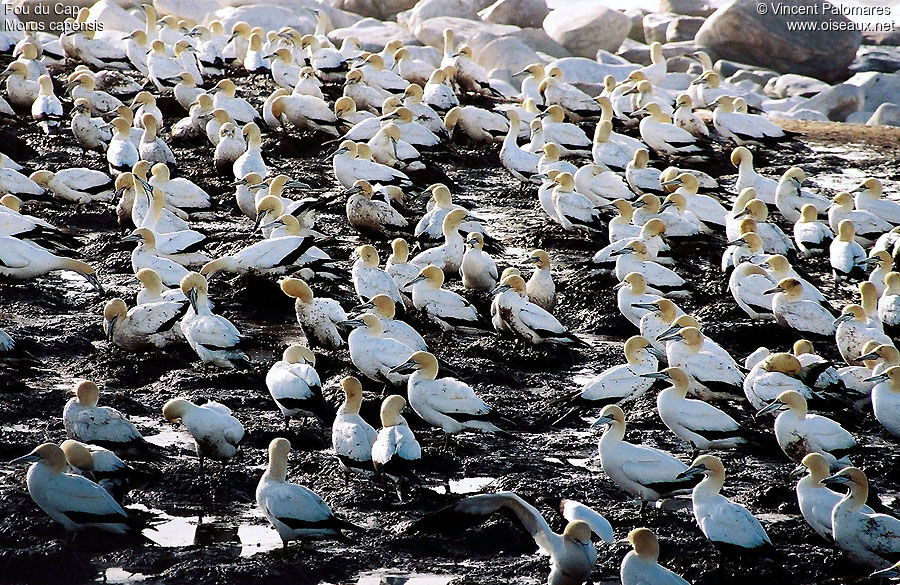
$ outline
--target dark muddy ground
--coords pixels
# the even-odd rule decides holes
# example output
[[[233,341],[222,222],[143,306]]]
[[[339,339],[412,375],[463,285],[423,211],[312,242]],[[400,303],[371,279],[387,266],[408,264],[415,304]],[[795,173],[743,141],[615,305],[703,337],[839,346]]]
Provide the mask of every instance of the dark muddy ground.
[[[251,339],[252,371],[235,373],[202,366],[187,347],[174,347],[156,354],[129,354],[106,343],[101,330],[102,305],[112,295],[132,300],[138,287],[110,205],[75,206],[61,201],[28,204],[26,211],[73,230],[85,241],[83,256],[97,268],[108,291],[101,297],[79,279],[53,275],[28,282],[0,281],[0,325],[42,363],[28,370],[0,361],[0,461],[21,455],[40,442],[65,439],[60,416],[75,378],[88,378],[102,385],[101,403],[127,412],[147,436],[168,448],[165,459],[134,463],[152,477],[129,495],[129,502],[162,512],[167,520],[155,538],[167,546],[82,536],[67,546],[64,531],[32,504],[25,487],[25,468],[0,468],[0,582],[73,583],[92,581],[174,583],[356,583],[362,574],[382,568],[459,576],[453,583],[545,583],[549,567],[528,537],[502,519],[449,540],[403,534],[408,523],[460,496],[443,494],[444,477],[450,477],[456,492],[514,490],[539,506],[556,530],[564,525],[550,502],[561,497],[576,498],[604,512],[620,539],[639,524],[652,527],[662,538],[662,562],[698,585],[758,581],[795,584],[854,583],[866,574],[817,537],[800,517],[789,472],[793,467],[777,449],[721,452],[728,472],[725,493],[759,515],[783,556],[774,562],[720,555],[702,536],[686,506],[649,511],[640,519],[634,505],[592,462],[598,437],[585,422],[554,430],[547,425],[567,408],[549,401],[572,393],[586,378],[622,361],[621,342],[636,331],[616,312],[613,281],[584,278],[585,263],[606,241],[560,230],[543,217],[533,192],[523,193],[499,163],[496,150],[460,150],[440,156],[440,162],[457,185],[453,195],[490,219],[491,231],[508,245],[498,264],[520,266],[531,247],[549,251],[560,292],[556,316],[588,339],[590,350],[524,349],[491,335],[453,336],[443,343],[435,332],[422,328],[434,351],[519,428],[516,440],[464,435],[443,452],[441,435],[412,421],[425,452],[425,487],[404,505],[369,480],[345,481],[328,449],[331,429],[293,424],[287,433],[264,385],[264,374],[286,344],[301,339],[291,303],[272,280],[216,276],[210,289],[219,311]],[[808,133],[793,147],[757,159],[762,173],[772,176],[800,163],[813,181],[830,193],[872,175],[886,180],[886,192],[897,191],[896,134],[857,127],[809,125],[798,128]],[[289,478],[317,491],[337,512],[368,529],[350,545],[328,542],[279,549],[278,539],[255,510],[254,490],[266,461],[266,445],[275,436],[287,436],[294,447]],[[789,348],[795,337],[779,328],[750,322],[724,291],[717,244],[679,248],[679,271],[695,285],[695,298],[680,304],[703,320],[706,332],[740,359],[761,345],[780,350]],[[242,454],[220,474],[198,479],[196,460],[179,434],[161,418],[161,404],[177,395],[221,401],[233,409],[247,428]],[[181,173],[207,189],[216,199],[214,210],[193,216],[193,225],[209,233],[212,257],[258,239],[236,208],[228,178],[214,175],[209,144],[173,144]],[[69,136],[45,137],[30,123],[0,126],[1,151],[32,168],[82,166],[105,169],[102,155],[80,153]],[[270,168],[308,182],[319,195],[337,192],[327,149],[312,137],[269,133],[264,140]],[[900,454],[870,413],[849,422],[863,449],[856,460],[887,497],[897,494]],[[630,440],[668,449],[687,461],[690,451],[666,430],[655,412],[655,397],[649,394],[627,407]],[[336,239],[325,248],[343,261],[362,240],[346,223],[341,203],[319,218],[319,228]],[[319,371],[333,404],[338,402],[338,379],[354,371],[346,351],[319,354]],[[601,544],[594,582],[617,582],[619,564],[628,546]],[[728,198],[734,170],[721,149],[714,162],[697,167],[721,177]],[[244,78],[240,92],[260,103],[273,84],[260,78]],[[827,260],[801,263],[815,282],[830,291]],[[319,283],[315,291],[354,306],[352,288]],[[753,421],[745,404],[724,404],[725,409],[753,428],[770,428],[771,420]],[[382,388],[363,382],[373,425]],[[171,99],[162,101],[169,123],[183,115]],[[836,294],[839,305],[854,297],[849,286]],[[819,344],[820,352],[834,359],[836,349]],[[389,246],[377,243],[384,260]],[[410,205],[421,211],[421,198]]]

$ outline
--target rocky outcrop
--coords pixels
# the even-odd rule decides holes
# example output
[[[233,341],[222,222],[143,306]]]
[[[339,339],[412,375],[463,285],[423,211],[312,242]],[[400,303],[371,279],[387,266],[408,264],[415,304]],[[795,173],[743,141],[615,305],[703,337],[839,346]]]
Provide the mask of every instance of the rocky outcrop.
[[[801,12],[811,12],[812,4],[806,0],[782,0],[777,3],[761,3],[756,0],[733,0],[713,14],[700,29],[695,39],[698,44],[714,50],[720,57],[771,68],[783,73],[793,73],[811,76],[831,83],[845,76],[847,68],[853,61],[862,35],[856,30],[831,30],[839,26],[847,26],[848,19],[842,15],[822,14],[797,14]],[[789,23],[806,26],[818,30],[789,30]],[[766,7],[765,13],[761,14],[760,6]]]

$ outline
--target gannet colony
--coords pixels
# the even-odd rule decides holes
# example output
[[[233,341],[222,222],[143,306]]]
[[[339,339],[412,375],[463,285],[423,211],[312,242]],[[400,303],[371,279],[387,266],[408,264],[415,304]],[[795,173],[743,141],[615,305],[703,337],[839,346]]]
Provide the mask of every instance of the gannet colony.
[[[155,0],[149,4],[103,0],[91,5],[32,1],[3,4],[0,53],[0,583],[340,583],[622,585],[889,583],[900,578],[900,182],[900,41],[891,7],[821,1],[661,0],[654,10],[612,3],[532,0]]]

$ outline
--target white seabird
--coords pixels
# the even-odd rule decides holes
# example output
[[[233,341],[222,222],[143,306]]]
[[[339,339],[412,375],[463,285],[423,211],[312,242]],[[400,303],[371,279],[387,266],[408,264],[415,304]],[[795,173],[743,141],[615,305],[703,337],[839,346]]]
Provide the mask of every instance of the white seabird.
[[[687,465],[669,454],[651,447],[624,442],[626,426],[624,413],[618,405],[607,405],[601,410],[599,419],[592,426],[609,425],[599,442],[599,454],[603,470],[620,488],[644,502],[657,500],[673,494],[690,490],[698,481],[697,477],[680,478],[680,474],[688,469]]]
[[[272,365],[264,378],[270,394],[284,417],[286,429],[291,418],[302,416],[315,418],[326,424],[331,422],[334,414],[322,395],[322,383],[315,368],[316,362],[315,354],[305,346],[293,343],[284,350],[281,360]]]
[[[692,464],[690,468],[678,475],[685,478],[700,476],[704,478],[694,488],[692,493],[693,511],[696,520],[703,534],[717,546],[745,551],[769,548],[773,546],[766,532],[756,518],[744,507],[721,495],[720,491],[724,484],[725,474],[724,466],[719,458],[711,455],[701,455]]]
[[[114,448],[129,448],[143,445],[145,440],[132,422],[116,409],[106,406],[98,407],[99,389],[92,381],[80,381],[75,388],[75,396],[68,401],[64,408],[62,418],[68,437],[87,443],[94,443]]]
[[[125,511],[103,487],[80,475],[65,473],[66,459],[62,449],[53,443],[44,443],[26,455],[12,460],[9,464],[33,463],[27,474],[27,488],[34,502],[54,520],[62,524],[67,531],[76,532],[87,529],[96,529],[120,535],[126,534],[132,530],[132,525]]]
[[[377,436],[376,430],[360,416],[359,412],[362,404],[362,388],[358,379],[352,376],[347,376],[340,381],[345,396],[345,400],[338,410],[332,426],[332,446],[337,457],[345,471],[352,471],[371,476],[375,473],[372,460],[372,448]]]
[[[838,423],[824,416],[808,413],[806,398],[797,391],[790,390],[780,393],[777,398],[758,412],[757,416],[770,412],[781,411],[775,422],[775,434],[782,451],[794,462],[799,463],[808,453],[815,452],[824,456],[832,469],[843,467],[851,464],[847,456],[857,448],[857,443],[853,436]]]
[[[277,438],[272,440],[269,446],[269,463],[256,489],[256,500],[258,505],[281,538],[285,548],[291,540],[315,540],[331,538],[343,540],[342,530],[362,530],[361,528],[336,516],[322,498],[304,486],[286,481],[288,456],[290,452],[290,442],[283,438]]]

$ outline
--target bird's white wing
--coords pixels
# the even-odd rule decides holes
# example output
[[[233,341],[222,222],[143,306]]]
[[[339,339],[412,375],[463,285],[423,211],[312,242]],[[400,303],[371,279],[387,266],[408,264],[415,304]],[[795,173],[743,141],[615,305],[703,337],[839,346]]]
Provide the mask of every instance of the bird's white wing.
[[[542,308],[530,302],[526,302],[521,305],[518,315],[519,319],[528,327],[539,332],[548,332],[556,334],[563,334],[568,330],[551,314]]]
[[[690,429],[694,430],[701,434],[705,431],[732,431],[738,429],[739,425],[731,416],[712,405],[699,400],[682,400],[673,408],[675,416]]]
[[[108,492],[99,485],[81,476],[66,474],[61,474],[48,479],[47,489],[43,490],[42,497],[49,507],[63,513],[74,522],[81,524],[127,522],[128,518],[127,513],[112,497]]]
[[[570,521],[580,520],[588,523],[594,533],[607,543],[612,545],[614,538],[612,527],[606,518],[591,508],[577,501],[573,500],[563,499],[560,506],[562,515],[566,520]]]
[[[106,185],[113,189],[113,181],[111,177],[103,172],[87,168],[71,168],[61,170],[55,174],[57,179],[77,190],[83,190],[100,187]]]
[[[838,423],[828,418],[817,415],[808,415],[804,421],[804,425],[808,434],[811,435],[820,446],[827,451],[838,450],[844,450],[853,447],[857,444],[851,433],[846,430]]]
[[[455,506],[455,511],[460,513],[486,517],[502,509],[506,509],[513,513],[520,524],[530,533],[541,550],[548,554],[561,545],[562,537],[552,531],[544,518],[537,509],[517,495],[511,492],[503,492],[494,494],[482,494],[469,497],[459,501]]]
[[[487,414],[491,409],[481,398],[477,396],[471,387],[460,381],[448,378],[433,380],[428,385],[427,401],[435,410],[445,413]]]
[[[186,310],[187,304],[183,302],[160,302],[156,303],[146,304],[135,306],[128,312],[128,316],[136,330],[143,334],[152,334],[171,329]]]
[[[201,345],[219,348],[229,348],[238,344],[240,340],[240,335],[237,329],[226,318],[216,315],[195,315],[182,321],[182,329],[186,336]]]
[[[284,483],[266,493],[265,505],[269,512],[277,519],[293,519],[314,522],[327,520],[332,514],[330,508],[320,497],[310,490],[297,484]]]
[[[900,548],[900,519],[884,514],[868,514],[865,524],[865,528],[858,533],[862,544],[869,550],[877,551],[880,555],[889,556],[896,556]]]
[[[698,519],[701,528],[709,539],[715,541],[735,544],[751,548],[767,543],[771,544],[769,537],[759,522],[747,509],[720,496],[714,503],[704,507],[702,515]]]
[[[674,481],[677,475],[688,468],[686,464],[667,453],[649,447],[629,445],[631,447],[626,454],[627,460],[622,466],[622,471],[631,481],[644,485],[661,482],[669,482]]]

